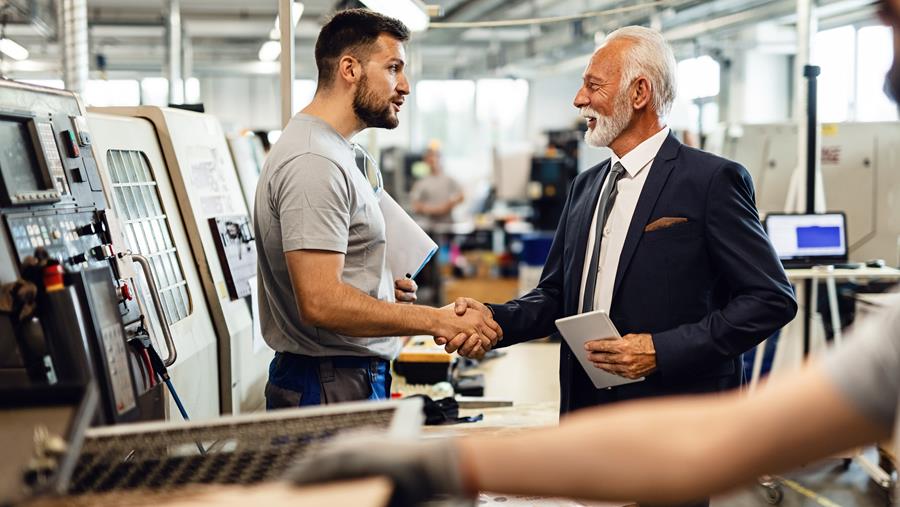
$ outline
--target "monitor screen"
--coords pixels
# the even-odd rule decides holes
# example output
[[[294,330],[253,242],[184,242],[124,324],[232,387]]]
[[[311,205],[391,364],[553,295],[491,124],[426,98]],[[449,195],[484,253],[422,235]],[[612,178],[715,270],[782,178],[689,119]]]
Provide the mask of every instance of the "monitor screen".
[[[818,257],[845,258],[847,254],[846,235],[846,223],[845,216],[841,213],[827,213],[825,214],[786,214],[782,215],[778,214],[769,215],[766,219],[766,228],[768,235],[781,259],[813,258]]]
[[[23,192],[42,190],[46,187],[40,179],[41,173],[35,155],[35,150],[27,122],[5,119],[0,119],[0,169],[7,192],[11,195]]]

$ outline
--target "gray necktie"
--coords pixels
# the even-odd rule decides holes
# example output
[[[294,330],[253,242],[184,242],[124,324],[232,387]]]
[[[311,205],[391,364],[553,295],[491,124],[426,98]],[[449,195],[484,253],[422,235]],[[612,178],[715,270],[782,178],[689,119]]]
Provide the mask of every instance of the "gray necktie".
[[[604,227],[614,204],[617,193],[617,183],[626,170],[619,161],[612,168],[607,179],[608,183],[601,194],[599,201],[599,209],[596,222],[595,235],[591,258],[588,268],[588,277],[585,283],[582,313],[593,311],[594,299],[599,265],[600,246]]]

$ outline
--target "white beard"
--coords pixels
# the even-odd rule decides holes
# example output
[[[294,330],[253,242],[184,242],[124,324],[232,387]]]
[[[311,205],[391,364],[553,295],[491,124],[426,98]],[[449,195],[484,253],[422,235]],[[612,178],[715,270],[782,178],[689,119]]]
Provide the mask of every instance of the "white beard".
[[[633,111],[628,102],[627,94],[623,92],[616,99],[614,106],[614,110],[612,116],[603,116],[587,106],[581,109],[581,113],[583,117],[591,117],[596,118],[596,123],[593,129],[589,128],[585,133],[585,142],[592,147],[608,147],[623,132],[630,122],[633,115]]]

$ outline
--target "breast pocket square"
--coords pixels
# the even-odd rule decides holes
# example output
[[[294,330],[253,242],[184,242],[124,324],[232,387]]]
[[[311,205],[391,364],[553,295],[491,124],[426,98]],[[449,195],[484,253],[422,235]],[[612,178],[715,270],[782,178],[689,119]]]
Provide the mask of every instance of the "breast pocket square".
[[[689,222],[688,218],[680,217],[662,217],[650,223],[644,228],[644,232],[652,232],[668,228]]]

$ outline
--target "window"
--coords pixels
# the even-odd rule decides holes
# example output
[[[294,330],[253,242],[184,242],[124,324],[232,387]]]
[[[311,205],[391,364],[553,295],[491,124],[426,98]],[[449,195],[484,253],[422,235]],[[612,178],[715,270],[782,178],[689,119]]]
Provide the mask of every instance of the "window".
[[[840,122],[850,120],[853,116],[851,110],[854,93],[854,58],[855,30],[851,25],[823,31],[816,33],[813,43],[813,54],[812,61],[822,69],[818,81],[818,112],[819,120],[823,122]]]
[[[440,140],[445,154],[468,155],[475,151],[473,134],[477,137],[474,113],[475,105],[475,82],[467,80],[422,80],[417,83],[414,99],[416,108],[417,127],[412,133],[411,145],[424,148],[431,140]]]
[[[89,80],[85,88],[84,99],[87,106],[138,106],[141,102],[140,84],[135,80]]]
[[[893,121],[898,119],[898,108],[887,97],[883,91],[884,78],[891,65],[892,55],[892,38],[891,29],[886,26],[870,26],[859,29],[857,36],[857,61],[856,120],[861,121]]]
[[[528,81],[521,79],[482,79],[477,81],[476,96],[476,112],[479,123],[489,126],[491,130],[490,135],[487,139],[491,140],[496,144],[513,143],[523,141],[525,137],[526,114],[529,86]]]
[[[678,62],[677,69],[678,95],[683,98],[692,100],[709,97],[713,97],[719,95],[720,79],[720,64],[709,56],[700,56],[702,57],[688,59]]]
[[[63,80],[53,79],[21,79],[16,81],[22,82],[51,88],[64,89],[64,84]]]
[[[183,319],[191,313],[190,300],[184,275],[174,244],[167,217],[162,209],[156,183],[152,176],[146,157],[142,152],[130,150],[111,150],[106,154],[117,212],[125,225],[126,240],[130,249],[145,256],[152,266],[154,278],[167,320],[171,324]]]
[[[312,100],[316,91],[317,83],[312,80],[294,80],[293,85],[293,99],[295,112],[300,110],[307,106]]]
[[[148,105],[159,106],[164,107],[168,105],[168,79],[161,77],[142,78],[140,85],[141,91],[141,104]]]

